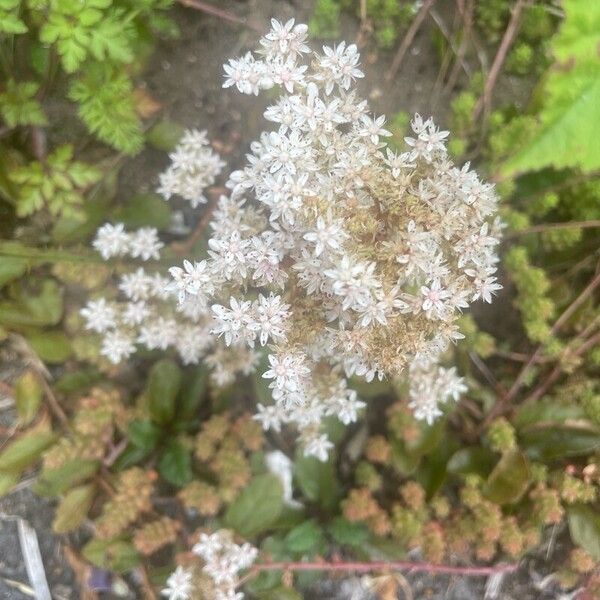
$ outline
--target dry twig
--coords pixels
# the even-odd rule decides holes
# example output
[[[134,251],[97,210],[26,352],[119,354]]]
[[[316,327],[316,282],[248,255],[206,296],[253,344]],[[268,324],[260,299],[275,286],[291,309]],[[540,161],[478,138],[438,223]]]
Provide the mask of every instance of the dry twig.
[[[482,423],[480,429],[482,431],[499,415],[501,414],[517,395],[522,387],[532,367],[537,363],[541,356],[543,351],[543,346],[539,345],[522,368],[509,390],[494,406]],[[566,308],[553,325],[550,331],[551,336],[556,334],[575,312],[588,298],[600,284],[600,272],[597,271],[595,275],[587,286],[571,304]]]
[[[532,403],[540,399],[545,394],[561,375],[563,370],[560,359],[558,363],[551,372],[543,381],[524,401],[525,404]],[[589,350],[600,344],[600,331],[593,336],[585,341],[575,350],[570,353],[567,348],[561,355],[561,358],[569,354],[572,359],[583,355]]]
[[[184,255],[188,253],[202,236],[210,220],[213,211],[217,203],[218,197],[225,191],[224,188],[213,188],[208,191],[210,198],[204,209],[202,216],[198,221],[194,229],[185,241],[171,244],[171,248],[176,254]]]
[[[194,9],[230,22],[242,25],[260,33],[262,33],[262,28],[254,22],[238,16],[218,7],[200,0],[177,0],[183,6]]]
[[[496,83],[499,74],[513,40],[517,31],[522,11],[528,0],[518,0],[511,12],[511,17],[496,54],[484,86],[483,94],[480,98],[475,107],[473,113],[472,120],[475,121],[484,109],[488,112],[491,104],[491,95]]]
[[[462,67],[467,77],[471,77],[471,70],[464,60],[464,55],[459,54],[460,48],[455,45],[453,30],[455,32],[457,25],[457,16],[456,14],[452,27],[452,31],[450,31],[440,14],[432,8],[429,12],[432,19],[444,37],[447,43],[449,48],[445,53],[434,85],[433,92],[434,102],[440,98],[440,90],[452,63],[452,56],[454,56],[454,67]]]
[[[463,23],[460,42],[455,61],[447,81],[444,92],[449,94],[456,83],[458,76],[460,67],[462,67],[466,74],[470,77],[470,72],[467,70],[468,66],[465,61],[465,57],[472,29],[474,0],[466,0],[466,4],[461,0],[458,1],[459,10],[463,19]]]
[[[391,65],[385,77],[386,84],[392,81],[399,69],[403,59],[417,32],[435,1],[436,0],[425,0],[419,10],[396,52]]]

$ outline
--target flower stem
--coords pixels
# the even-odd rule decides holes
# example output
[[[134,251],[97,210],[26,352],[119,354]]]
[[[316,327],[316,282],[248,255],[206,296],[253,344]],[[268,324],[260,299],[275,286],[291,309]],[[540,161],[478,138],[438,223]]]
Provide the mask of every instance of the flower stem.
[[[395,570],[399,570],[411,572],[422,572],[461,575],[474,577],[481,576],[487,576],[499,573],[513,572],[518,568],[518,564],[512,563],[493,566],[455,566],[423,562],[403,561],[340,562],[269,562],[254,564],[248,575],[266,571],[346,571],[365,572]]]

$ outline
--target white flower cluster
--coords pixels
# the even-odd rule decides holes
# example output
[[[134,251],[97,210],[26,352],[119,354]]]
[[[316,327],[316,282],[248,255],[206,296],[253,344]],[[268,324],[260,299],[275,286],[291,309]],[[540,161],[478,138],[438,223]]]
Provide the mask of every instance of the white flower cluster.
[[[208,201],[202,193],[208,187],[214,184],[216,178],[220,173],[225,165],[218,154],[211,149],[208,141],[206,131],[187,130],[175,150],[170,154],[171,164],[169,168],[160,175],[160,185],[157,191],[167,201],[174,195],[178,195],[190,202],[192,209]]]
[[[368,381],[407,372],[411,380],[410,405],[417,417],[431,422],[442,413],[439,406],[451,398],[456,400],[465,387],[454,371],[437,366],[441,355],[450,343],[462,338],[456,323],[462,309],[479,298],[489,303],[500,286],[495,277],[501,223],[495,217],[497,199],[491,184],[482,183],[468,165],[454,167],[444,147],[448,132],[438,130],[432,121],[415,115],[405,153],[394,153],[381,139],[391,134],[384,128],[384,117],[374,117],[352,86],[362,75],[356,46],[343,43],[317,54],[306,46],[307,27],[291,20],[284,24],[272,21],[272,29],[261,41],[257,56],[250,53],[225,65],[225,87],[233,86],[248,95],[279,86],[283,94],[265,112],[265,118],[278,126],[251,144],[246,167],[232,173],[227,183],[231,197],[222,197],[213,216],[208,258],[198,263],[184,262],[184,268],[172,267],[172,287],[182,304],[194,303],[200,311],[211,305],[214,333],[232,348],[268,344],[268,368],[262,377],[269,379],[275,404],[259,407],[257,418],[266,429],[293,423],[300,431],[305,452],[324,461],[332,445],[320,427],[323,416],[334,415],[344,423],[353,422],[364,405],[346,385],[346,377],[359,376]],[[246,202],[251,194],[258,202]]]
[[[278,126],[251,144],[246,167],[229,175],[230,196],[221,196],[212,216],[207,258],[170,268],[170,280],[140,267],[120,276],[121,300],[93,299],[82,311],[89,328],[103,335],[102,353],[115,363],[127,358],[139,343],[149,349],[176,348],[185,364],[206,361],[217,384],[230,384],[237,373],[250,373],[259,366],[259,347],[267,345],[268,361],[261,376],[268,380],[274,404],[259,405],[256,417],[266,429],[278,430],[287,424],[298,428],[305,453],[325,461],[332,445],[322,429],[322,420],[330,415],[349,425],[365,405],[348,386],[347,377],[356,376],[369,380],[407,373],[411,382],[409,404],[418,418],[431,422],[441,414],[441,405],[466,391],[455,370],[438,366],[444,349],[461,337],[456,321],[461,311],[478,298],[488,302],[500,287],[495,277],[501,223],[494,218],[497,200],[492,185],[482,183],[466,164],[462,169],[452,165],[445,148],[446,132],[438,130],[431,120],[415,116],[405,152],[396,153],[385,146],[384,117],[374,117],[352,87],[361,74],[356,46],[341,44],[317,54],[306,46],[306,25],[282,24],[274,21],[256,57],[250,53],[226,65],[226,87],[235,85],[244,94],[280,86],[283,94],[265,112],[265,118]],[[161,177],[161,192],[167,198],[175,192],[197,204],[224,164],[209,148],[205,132],[190,131],[172,155],[173,164]],[[162,245],[151,227],[128,234],[120,224],[102,226],[93,245],[105,258],[129,256],[142,260],[157,259]],[[302,55],[308,55],[310,64],[302,64]]]
[[[192,552],[201,558],[204,563],[202,570],[212,581],[214,585],[211,596],[211,600],[242,600],[244,596],[242,592],[236,591],[239,581],[238,573],[249,567],[254,561],[258,553],[257,549],[248,543],[238,545],[233,541],[231,533],[225,529],[212,534],[201,534],[199,542],[193,546]],[[161,592],[171,600],[192,600],[194,591],[193,574],[191,570],[179,566],[173,574],[167,579],[167,587]]]
[[[430,424],[438,417],[443,414],[439,407],[450,399],[457,401],[468,388],[464,383],[462,378],[458,377],[454,367],[447,369],[424,357],[420,356],[411,362],[409,369],[410,388],[409,393],[410,400],[409,405],[417,419],[424,419]]]
[[[92,245],[101,255],[103,259],[107,260],[114,257],[121,257],[128,256],[146,261],[151,259],[158,260],[160,256],[160,251],[164,244],[159,240],[156,229],[149,227],[141,228],[134,232],[130,233],[126,232],[122,223],[115,224],[117,225],[106,224],[99,228]]]
[[[202,358],[213,367],[212,377],[217,385],[225,385],[233,382],[238,374],[247,374],[255,370],[259,358],[258,354],[241,345],[234,349],[227,349],[211,332],[213,324],[209,308],[204,309],[195,302],[181,302],[177,306],[171,290],[176,287],[171,279],[163,276],[156,268],[152,271],[141,266],[120,274],[117,285],[120,295],[115,301],[103,297],[89,300],[86,306],[80,311],[85,320],[85,328],[102,335],[100,353],[114,364],[124,361],[134,353],[138,344],[150,350],[174,348],[184,364],[198,364]],[[124,257],[159,260],[162,245],[154,228],[143,228],[133,232],[126,232],[122,223],[103,225],[97,232],[93,245],[103,258]]]

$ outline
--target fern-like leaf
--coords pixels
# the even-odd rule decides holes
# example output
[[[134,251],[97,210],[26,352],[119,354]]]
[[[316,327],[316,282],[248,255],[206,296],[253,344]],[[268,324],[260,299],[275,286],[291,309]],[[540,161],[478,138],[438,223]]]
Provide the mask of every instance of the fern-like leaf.
[[[21,34],[29,31],[26,25],[19,16],[20,0],[0,0],[0,33],[13,34]]]
[[[49,44],[55,44],[60,57],[62,66],[67,73],[74,73],[90,55],[98,60],[111,60],[117,62],[130,62],[133,58],[131,47],[131,40],[135,36],[124,10],[111,7],[112,0],[87,0],[83,3],[79,0],[54,0],[51,4],[50,14],[40,30],[40,41]]]
[[[136,113],[131,82],[125,74],[103,65],[94,65],[89,67],[85,74],[71,85],[69,92],[69,97],[79,104],[78,114],[90,131],[102,141],[127,154],[135,154],[141,150],[143,143],[143,139],[140,121]]]
[[[35,161],[12,170],[9,176],[12,182],[18,185],[19,193],[17,200],[17,213],[21,218],[45,208],[53,215],[60,215],[73,218],[82,218],[81,207],[84,201],[84,192],[101,178],[101,172],[91,165],[78,161],[73,160],[73,149],[71,145],[64,145],[57,148],[48,156],[44,162]]]
[[[131,31],[131,27],[125,20],[125,11],[121,10],[115,10],[113,14],[107,16],[101,21],[91,34],[89,49],[92,55],[98,60],[102,60],[108,58],[116,62],[123,62],[125,63],[133,61],[133,54],[130,45]]]
[[[40,86],[34,82],[24,82],[18,83],[13,80],[8,80],[5,91],[0,94],[0,115],[9,127],[14,127],[18,125],[34,125],[41,126],[46,124],[47,120],[40,104],[34,97]]]

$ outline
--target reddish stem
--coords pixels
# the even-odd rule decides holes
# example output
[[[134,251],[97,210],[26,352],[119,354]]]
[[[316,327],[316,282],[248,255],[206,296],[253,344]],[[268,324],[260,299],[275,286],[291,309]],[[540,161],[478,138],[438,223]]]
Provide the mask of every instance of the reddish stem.
[[[251,569],[249,574],[254,574],[265,571],[326,571],[330,572],[343,571],[370,572],[375,571],[398,570],[413,572],[424,572],[470,576],[474,577],[513,572],[519,567],[516,563],[493,566],[468,566],[462,567],[422,562],[402,561],[373,561],[371,562],[270,562],[255,564]]]
[[[539,360],[543,352],[543,346],[540,344],[523,367],[507,393],[497,402],[481,425],[480,431],[484,430],[497,416],[503,412],[504,408],[512,402],[519,392],[525,381],[530,370]],[[600,284],[600,272],[598,272],[582,292],[565,310],[555,322],[550,331],[551,336],[555,335],[565,323],[586,300]]]
[[[220,194],[227,190],[219,186],[218,188],[213,188],[208,190],[209,200],[204,209],[202,216],[198,221],[194,229],[190,235],[185,241],[173,243],[170,248],[179,255],[184,255],[190,251],[194,245],[202,236],[211,219],[212,213],[217,204]]]
[[[510,20],[492,64],[490,71],[485,83],[483,94],[476,105],[473,112],[473,122],[477,119],[484,108],[488,110],[490,105],[492,92],[505,59],[511,44],[517,31],[521,13],[527,1],[528,0],[517,0],[512,12]]]
[[[394,78],[401,64],[405,54],[413,40],[417,32],[428,13],[435,0],[425,0],[402,41],[394,57],[389,70],[385,77],[385,81],[388,83]]]
[[[559,362],[540,386],[525,399],[524,403],[533,403],[540,399],[550,388],[563,372],[562,366]],[[600,333],[598,333],[584,342],[577,350],[573,352],[573,357],[577,357],[586,353],[586,352],[600,343]]]
[[[468,65],[464,61],[468,46],[468,42],[471,35],[473,16],[473,11],[474,5],[473,0],[467,0],[466,5],[460,0],[458,2],[458,9],[462,16],[463,20],[463,27],[461,35],[461,39],[454,64],[446,84],[445,89],[446,93],[451,92],[457,80],[459,72],[461,66],[469,78]]]
[[[227,11],[217,7],[209,3],[204,2],[200,0],[177,0],[180,4],[186,7],[191,8],[222,19],[231,22],[243,25],[260,33],[262,33],[262,29],[258,25]]]

